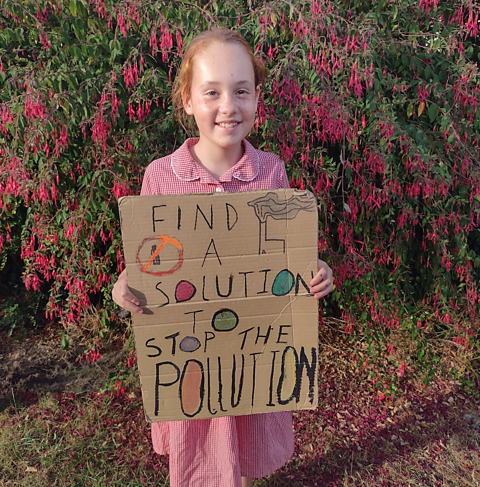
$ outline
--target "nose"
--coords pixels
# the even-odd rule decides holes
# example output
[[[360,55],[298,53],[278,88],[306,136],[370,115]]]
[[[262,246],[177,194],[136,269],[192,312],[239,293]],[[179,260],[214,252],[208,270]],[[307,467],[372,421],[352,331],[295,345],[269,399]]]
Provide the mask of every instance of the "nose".
[[[237,107],[235,101],[234,95],[230,93],[224,93],[221,98],[220,111],[223,113],[228,114],[235,113],[237,109]]]

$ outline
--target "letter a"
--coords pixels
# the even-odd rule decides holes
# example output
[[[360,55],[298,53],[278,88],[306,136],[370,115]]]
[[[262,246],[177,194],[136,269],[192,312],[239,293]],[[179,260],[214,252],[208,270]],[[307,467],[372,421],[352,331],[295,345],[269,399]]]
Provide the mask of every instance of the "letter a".
[[[202,266],[203,268],[206,259],[208,255],[215,255],[217,258],[220,265],[222,265],[221,261],[218,254],[214,241],[214,239],[211,239],[211,240],[206,253],[203,261]],[[213,245],[213,252],[209,252],[212,247]]]

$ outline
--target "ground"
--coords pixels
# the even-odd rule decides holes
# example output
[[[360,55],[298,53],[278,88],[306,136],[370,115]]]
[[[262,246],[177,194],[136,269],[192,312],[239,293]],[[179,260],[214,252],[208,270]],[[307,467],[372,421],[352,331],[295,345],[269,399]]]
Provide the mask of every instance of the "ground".
[[[86,325],[83,330],[67,329],[69,348],[63,351],[61,345],[62,330],[53,322],[40,329],[7,337],[3,332],[0,337],[0,486],[122,486],[159,485],[168,486],[168,458],[158,456],[152,450],[148,427],[143,416],[138,375],[135,366],[127,367],[122,349],[125,336],[117,336],[103,342],[102,355],[95,364],[79,359],[91,345],[93,330]],[[328,321],[320,330],[319,405],[315,411],[293,412],[296,445],[294,455],[282,468],[263,479],[256,479],[253,486],[408,486],[412,485],[466,487],[480,486],[480,403],[475,395],[476,389],[463,390],[459,382],[447,377],[435,377],[427,388],[415,371],[405,370],[398,382],[399,388],[395,396],[385,396],[372,380],[370,367],[354,359],[353,348],[349,347],[338,321]],[[442,360],[455,360],[449,347]]]
[[[81,340],[82,334],[70,334],[70,345],[67,350],[62,350],[60,343],[60,334],[57,326],[48,326],[35,333],[31,332],[25,337],[8,337],[6,332],[0,332],[0,386],[4,392],[39,391],[47,391],[57,393],[68,391],[79,392],[89,390],[98,390],[104,387],[109,374],[115,371],[115,367],[122,358],[122,350],[113,345],[103,351],[102,355],[95,365],[90,365],[86,360],[80,361],[79,357],[88,349],[88,340]]]

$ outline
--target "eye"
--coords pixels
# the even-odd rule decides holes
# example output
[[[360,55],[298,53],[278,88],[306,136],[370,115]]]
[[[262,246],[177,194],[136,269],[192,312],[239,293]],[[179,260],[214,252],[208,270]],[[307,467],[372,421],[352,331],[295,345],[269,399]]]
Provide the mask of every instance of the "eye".
[[[239,89],[237,93],[241,95],[248,94],[248,91],[244,89]]]
[[[217,92],[213,90],[209,90],[211,91],[206,92],[206,95],[211,96],[213,96],[217,94]]]

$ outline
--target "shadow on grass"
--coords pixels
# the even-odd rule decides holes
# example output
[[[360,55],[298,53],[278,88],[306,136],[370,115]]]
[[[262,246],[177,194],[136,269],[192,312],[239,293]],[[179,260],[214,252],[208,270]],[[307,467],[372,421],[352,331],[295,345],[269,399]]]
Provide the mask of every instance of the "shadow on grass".
[[[38,397],[37,393],[32,391],[26,392],[20,391],[16,393],[12,392],[7,393],[5,396],[0,396],[0,413],[5,412],[8,408],[12,407],[16,410],[22,409],[38,403]]]
[[[371,481],[363,485],[411,485],[413,480],[399,479],[394,480],[386,478],[382,481],[380,477],[386,473],[383,468],[384,462],[394,462],[402,458],[409,460],[415,451],[439,448],[445,448],[446,438],[456,435],[465,436],[470,427],[463,418],[462,407],[449,403],[448,399],[452,397],[452,393],[444,394],[425,395],[415,398],[408,398],[411,403],[407,416],[400,421],[382,425],[360,431],[351,442],[346,441],[342,444],[335,440],[335,432],[329,434],[327,425],[326,431],[318,431],[318,441],[324,447],[310,455],[300,449],[298,438],[302,433],[296,432],[296,448],[292,458],[285,466],[268,477],[255,482],[256,487],[268,486],[277,487],[306,487],[347,485],[346,476],[350,481],[349,485],[356,485],[352,478],[356,473],[370,477]],[[425,460],[425,477],[421,485],[436,485],[429,470],[429,461]],[[331,443],[322,441],[322,435],[329,435]],[[361,417],[357,417],[352,420],[356,423],[363,422]],[[465,445],[465,450],[469,449],[469,445]],[[439,485],[451,485],[440,483]]]

